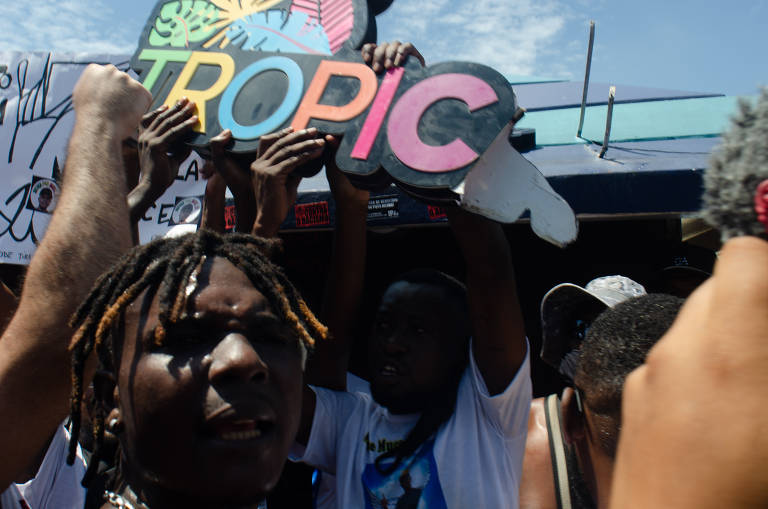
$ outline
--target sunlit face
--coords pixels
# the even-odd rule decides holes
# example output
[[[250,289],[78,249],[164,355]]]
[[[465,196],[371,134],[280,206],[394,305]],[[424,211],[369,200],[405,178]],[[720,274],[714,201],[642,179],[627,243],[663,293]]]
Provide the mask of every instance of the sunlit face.
[[[446,297],[442,289],[432,285],[400,281],[391,285],[384,295],[378,310],[369,342],[369,367],[371,379],[371,390],[375,400],[395,413],[408,413],[421,411],[436,394],[450,385],[450,381],[463,369],[466,357],[468,331],[466,321],[461,319],[464,312]]]
[[[118,373],[119,407],[125,426],[121,438],[127,477],[135,491],[164,498],[175,493],[175,500],[193,500],[195,504],[210,507],[224,503],[248,503],[261,499],[277,482],[298,427],[301,406],[302,368],[299,340],[287,325],[276,317],[264,295],[254,287],[246,275],[224,258],[215,258],[204,265],[186,317],[168,329],[164,347],[153,346],[154,329],[157,324],[158,298],[149,301],[145,294],[130,306],[125,318],[125,337]]]

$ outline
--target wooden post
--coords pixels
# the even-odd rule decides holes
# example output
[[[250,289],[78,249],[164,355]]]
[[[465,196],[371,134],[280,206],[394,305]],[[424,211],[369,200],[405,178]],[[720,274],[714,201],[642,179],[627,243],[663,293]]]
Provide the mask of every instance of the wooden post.
[[[592,19],[590,22],[590,32],[586,65],[584,82],[583,87],[583,93],[580,112],[580,118],[577,133],[577,137],[581,137],[583,127],[586,103],[588,92],[588,88],[590,73],[594,40],[595,28],[595,23]]]
[[[616,89],[615,86],[611,86],[609,90],[609,95],[605,133],[602,147],[598,158],[603,158],[607,150],[610,137],[611,128],[612,120],[612,115]]]

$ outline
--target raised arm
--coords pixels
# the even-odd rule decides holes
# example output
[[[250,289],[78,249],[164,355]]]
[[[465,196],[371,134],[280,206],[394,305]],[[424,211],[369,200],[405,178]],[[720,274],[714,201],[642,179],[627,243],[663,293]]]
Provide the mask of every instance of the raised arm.
[[[236,214],[236,220],[235,231],[247,233],[251,231],[256,215],[256,202],[250,173],[247,164],[243,164],[225,150],[233,141],[231,131],[227,129],[211,139],[210,147],[212,168],[216,176],[211,177],[206,188],[206,202],[211,201],[211,207],[206,209],[207,222],[212,220],[211,225],[218,225],[219,219],[223,220],[223,210],[227,186],[233,195]],[[221,209],[211,208],[221,199]]]
[[[62,195],[46,234],[30,264],[18,310],[0,340],[0,447],[3,459],[0,463],[0,486],[7,486],[42,447],[51,433],[67,414],[70,391],[70,359],[68,344],[73,331],[67,325],[68,320],[97,277],[131,246],[125,179],[121,153],[121,141],[131,135],[151,100],[150,94],[138,83],[112,66],[90,65],[84,72],[75,88],[73,97],[76,119],[66,161]]]
[[[315,352],[307,367],[306,379],[308,383],[336,390],[346,390],[346,376],[352,343],[352,333],[363,292],[366,254],[366,221],[369,192],[355,188],[334,163],[335,152],[333,149],[325,164],[327,178],[333,195],[336,209],[334,238],[330,269],[328,273],[321,318],[330,331],[331,336],[328,341],[316,345]],[[338,145],[338,140],[328,135],[327,143],[335,149]]]
[[[768,242],[754,237],[738,237],[726,243],[720,253],[713,276],[688,298],[671,328],[649,353],[644,364],[627,376],[622,399],[622,425],[611,494],[611,507],[626,509],[665,507],[680,509],[741,509],[762,508],[768,506],[768,408],[765,397],[768,355]]]
[[[208,160],[203,166],[201,172],[206,181],[206,185],[203,206],[202,219],[200,227],[209,229],[220,233],[224,233],[226,229],[225,211],[226,203],[226,184],[223,178],[215,169],[212,161]]]
[[[340,140],[332,136],[325,136],[331,149],[326,160],[326,173],[334,198],[336,209],[336,225],[331,265],[326,286],[321,318],[330,331],[330,339],[324,343],[316,346],[314,355],[307,367],[306,379],[308,383],[336,390],[346,390],[346,376],[352,343],[352,330],[363,292],[366,252],[366,223],[369,192],[355,188],[335,164],[335,151]],[[364,45],[361,51],[364,61],[378,73],[403,65],[409,56],[414,56],[424,65],[424,58],[412,44],[396,41],[379,45],[372,43]],[[315,405],[315,396],[312,390],[305,388],[301,425],[297,437],[299,443],[306,444],[309,438]]]
[[[490,394],[494,395],[503,392],[517,372],[526,354],[526,343],[524,325],[518,297],[510,247],[500,224],[454,207],[448,209],[449,220],[465,260],[469,307],[473,331],[473,354]]]
[[[321,318],[330,331],[330,340],[317,346],[307,371],[307,381],[311,384],[337,390],[346,390],[346,376],[353,339],[351,335],[363,293],[366,252],[366,221],[369,192],[355,188],[335,164],[335,151],[340,140],[328,135],[327,140],[330,150],[326,159],[326,174],[333,195],[336,208],[336,225],[330,271],[328,275]],[[424,66],[424,58],[412,44],[395,42],[379,44],[368,43],[360,50],[364,61],[378,73],[403,65],[409,56],[416,57]]]
[[[266,137],[262,138],[257,159],[251,165],[252,182],[256,204],[256,211],[252,233],[265,237],[274,237],[296,198],[300,178],[290,175],[296,167],[321,156],[326,142],[324,138],[320,138],[317,129],[311,128],[296,132],[287,129]],[[302,413],[297,439],[301,443],[306,443],[314,414],[315,402],[314,393],[305,386],[304,391]]]

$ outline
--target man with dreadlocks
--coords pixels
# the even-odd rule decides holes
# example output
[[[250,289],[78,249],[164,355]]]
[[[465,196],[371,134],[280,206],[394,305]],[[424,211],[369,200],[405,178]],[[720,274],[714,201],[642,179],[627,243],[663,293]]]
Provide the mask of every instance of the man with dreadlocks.
[[[274,247],[267,241],[244,234],[221,235],[206,230],[182,237],[156,240],[129,253],[111,270],[102,276],[72,320],[77,329],[72,341],[73,369],[72,422],[74,435],[79,429],[85,359],[95,351],[99,360],[94,427],[96,446],[84,483],[91,481],[106,426],[119,437],[121,452],[117,476],[108,482],[105,507],[229,507],[255,508],[277,481],[300,420],[302,372],[309,347],[325,336],[325,328],[316,320],[289,281],[265,254]],[[110,409],[99,386],[114,384],[115,409]],[[74,456],[75,444],[73,440],[69,458]]]

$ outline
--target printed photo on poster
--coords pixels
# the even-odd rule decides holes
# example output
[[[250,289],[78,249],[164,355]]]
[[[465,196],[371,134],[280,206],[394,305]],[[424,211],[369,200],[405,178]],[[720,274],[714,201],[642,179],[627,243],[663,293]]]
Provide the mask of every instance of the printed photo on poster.
[[[202,213],[202,196],[194,196],[190,197],[177,197],[176,201],[169,224],[172,226],[182,224],[194,224],[199,225]]]
[[[26,208],[40,212],[52,214],[54,210],[60,194],[60,187],[54,180],[42,177],[34,176],[32,181],[29,198]]]

